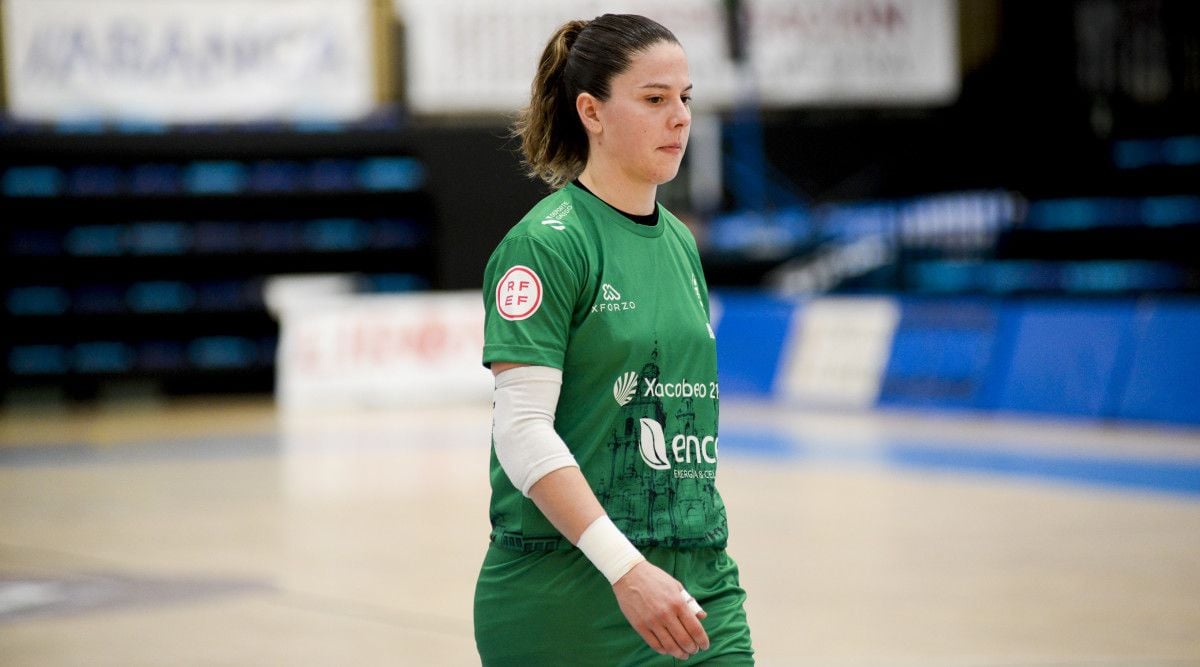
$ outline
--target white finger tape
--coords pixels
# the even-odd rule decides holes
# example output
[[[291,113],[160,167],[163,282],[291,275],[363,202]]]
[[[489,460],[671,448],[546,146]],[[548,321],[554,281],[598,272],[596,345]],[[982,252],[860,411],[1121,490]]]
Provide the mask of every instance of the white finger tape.
[[[680,589],[680,593],[685,602],[692,613],[697,614],[701,613],[703,610],[693,596],[684,589]]]

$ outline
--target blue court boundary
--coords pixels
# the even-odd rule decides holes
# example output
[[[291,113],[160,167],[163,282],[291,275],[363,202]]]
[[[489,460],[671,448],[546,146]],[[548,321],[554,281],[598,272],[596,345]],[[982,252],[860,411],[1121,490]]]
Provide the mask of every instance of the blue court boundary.
[[[721,436],[722,453],[805,462],[829,462],[848,465],[871,465],[889,468],[978,475],[1085,486],[1121,491],[1136,491],[1178,495],[1200,500],[1200,461],[1135,458],[1100,457],[1049,452],[1045,453],[1022,451],[1017,447],[994,445],[984,448],[977,445],[959,447],[900,441],[885,441],[868,445],[821,442],[774,431],[724,427]]]

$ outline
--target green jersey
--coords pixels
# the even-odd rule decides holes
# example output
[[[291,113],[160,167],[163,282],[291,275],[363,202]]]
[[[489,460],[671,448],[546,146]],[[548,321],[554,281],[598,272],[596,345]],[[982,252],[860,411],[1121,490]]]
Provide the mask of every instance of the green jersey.
[[[708,294],[694,239],[683,223],[660,206],[657,225],[639,225],[585,190],[571,184],[540,201],[508,234],[493,253],[484,274],[485,328],[484,363],[507,362],[554,367],[563,370],[563,384],[555,415],[555,429],[570,449],[595,494],[613,521],[636,546],[725,547],[727,532],[724,504],[715,487],[719,394],[714,333],[710,325]],[[501,547],[526,550],[571,548],[535,505],[510,483],[492,448],[490,473],[492,538]]]

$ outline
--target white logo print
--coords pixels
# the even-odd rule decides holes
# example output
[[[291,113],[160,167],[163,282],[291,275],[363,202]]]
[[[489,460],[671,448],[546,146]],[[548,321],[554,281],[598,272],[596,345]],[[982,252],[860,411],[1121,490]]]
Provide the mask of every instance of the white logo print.
[[[564,202],[542,220],[541,224],[552,228],[558,231],[563,231],[566,227],[563,221],[566,216],[573,210],[573,205]]]
[[[671,464],[667,457],[665,438],[660,424],[652,418],[640,418],[640,424],[641,428],[640,453],[643,460],[650,468],[657,470],[667,470],[671,468]]]
[[[694,465],[716,464],[718,460],[718,440],[716,436],[695,432],[694,425],[680,425],[684,432],[676,432],[668,439],[664,430],[665,425],[653,418],[639,416],[637,448],[644,463],[654,470],[662,471],[674,469],[675,478],[715,479],[715,468],[698,468]],[[644,378],[645,386],[641,396],[651,399],[660,398],[717,398],[719,390],[716,383],[662,382],[652,377]],[[638,386],[639,374],[632,370],[619,375],[613,386],[613,397],[623,409],[639,395]],[[620,410],[621,416],[636,416],[640,405]]]
[[[640,418],[640,432],[639,451],[642,459],[653,470],[670,470],[673,465],[672,461],[677,464],[707,463],[716,464],[718,460],[718,447],[717,438],[712,436],[699,437],[695,435],[676,434],[671,441],[671,450],[669,455],[662,426],[652,418]],[[691,470],[677,470],[675,474],[676,478],[714,478],[715,470]]]
[[[703,300],[700,291],[698,281],[694,273],[692,274],[692,282],[698,305],[703,313]],[[711,323],[706,321],[706,327],[710,338],[715,340],[715,333],[712,328]]]
[[[636,302],[632,300],[624,300],[620,292],[608,282],[601,285],[601,294],[604,300],[593,304],[590,312],[597,313],[605,313],[619,311],[626,311],[635,310],[637,306]]]
[[[631,371],[626,373],[617,380],[613,388],[613,394],[615,399],[619,405],[624,406],[628,404],[633,398],[636,392],[637,386],[637,373]]]

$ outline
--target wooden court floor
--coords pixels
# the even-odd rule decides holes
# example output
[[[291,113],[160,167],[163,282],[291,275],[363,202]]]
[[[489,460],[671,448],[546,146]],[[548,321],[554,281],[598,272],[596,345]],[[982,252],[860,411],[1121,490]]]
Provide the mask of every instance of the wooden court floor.
[[[283,416],[265,399],[115,405],[74,411],[8,411],[0,422],[0,665],[477,665],[471,630],[471,594],[486,542],[488,408],[484,405]],[[723,401],[719,484],[730,512],[731,554],[740,562],[760,665],[901,666],[1200,666],[1200,431],[958,416],[822,413],[777,405]]]

